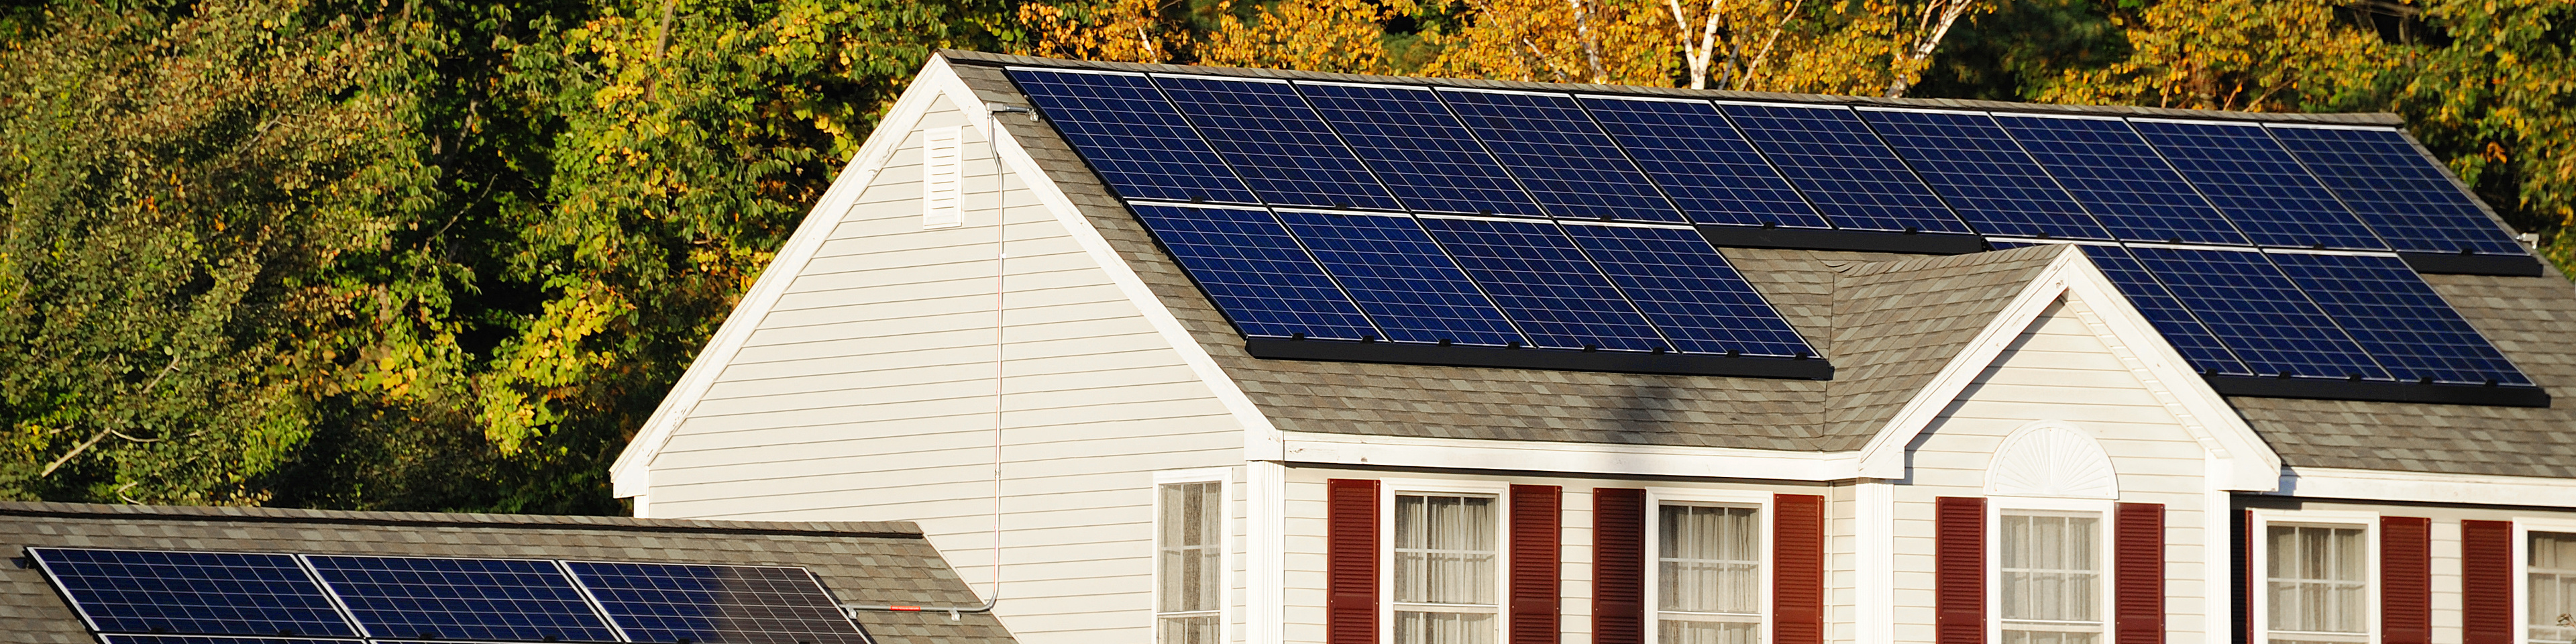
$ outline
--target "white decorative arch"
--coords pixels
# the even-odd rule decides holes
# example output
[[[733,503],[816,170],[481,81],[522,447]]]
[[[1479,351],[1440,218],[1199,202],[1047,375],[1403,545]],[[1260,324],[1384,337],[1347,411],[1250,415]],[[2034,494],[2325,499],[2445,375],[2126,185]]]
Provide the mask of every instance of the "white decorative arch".
[[[1986,493],[1993,496],[2116,499],[2118,495],[2116,473],[2107,454],[2096,441],[2068,423],[2052,420],[2040,420],[2021,426],[2004,440],[1989,466]]]

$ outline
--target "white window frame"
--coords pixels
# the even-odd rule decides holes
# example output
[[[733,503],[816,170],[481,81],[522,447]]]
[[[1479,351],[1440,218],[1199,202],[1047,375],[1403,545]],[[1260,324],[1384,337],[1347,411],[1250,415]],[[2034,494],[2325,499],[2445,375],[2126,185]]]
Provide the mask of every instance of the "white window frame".
[[[2512,517],[2512,538],[2513,612],[2515,616],[2515,644],[2530,644],[2529,586],[2530,532],[2555,533],[2576,533],[2576,518],[2560,516],[2544,517]]]
[[[2362,529],[2365,566],[2363,573],[2365,614],[2363,618],[2366,644],[2379,644],[2383,641],[2381,593],[2383,589],[2381,551],[2381,517],[2377,511],[2345,510],[2275,510],[2250,509],[2247,537],[2252,544],[2248,549],[2248,610],[2253,639],[2250,644],[2268,644],[2271,640],[2269,578],[2269,528],[2272,523],[2343,525],[2357,526]]]
[[[1149,560],[1149,581],[1147,627],[1152,642],[1162,642],[1161,628],[1164,614],[1161,609],[1162,590],[1161,539],[1165,509],[1161,489],[1164,485],[1213,482],[1218,483],[1220,533],[1218,538],[1220,567],[1218,613],[1222,642],[1235,641],[1236,609],[1233,594],[1237,586],[1238,553],[1235,544],[1236,523],[1232,517],[1235,497],[1234,469],[1220,468],[1155,471],[1150,490],[1152,511],[1148,544]]]
[[[2097,518],[2098,589],[2096,614],[2102,627],[2097,644],[2110,644],[2114,636],[2117,580],[2117,568],[2114,561],[2117,529],[2113,512],[2115,501],[2108,499],[2049,498],[2042,497],[1988,496],[1987,500],[1984,548],[1985,552],[1985,605],[1987,642],[2003,643],[2004,619],[2001,609],[2002,571],[2002,518],[2004,514],[2019,512],[2050,513],[2091,513]]]
[[[1771,644],[1774,622],[1774,582],[1776,578],[1774,493],[1746,490],[1720,490],[1650,487],[1647,490],[1644,528],[1644,609],[1645,613],[1643,641],[1649,643],[1660,642],[1661,605],[1660,600],[1661,507],[1666,504],[1750,507],[1756,511],[1760,565],[1757,602],[1761,642]]]
[[[1494,642],[1507,643],[1509,634],[1510,590],[1509,584],[1512,542],[1510,531],[1510,483],[1501,481],[1430,479],[1381,479],[1380,490],[1378,544],[1378,642],[1393,643],[1398,607],[1393,586],[1395,577],[1394,550],[1396,497],[1404,495],[1458,495],[1489,496],[1495,499],[1496,556],[1494,570]]]

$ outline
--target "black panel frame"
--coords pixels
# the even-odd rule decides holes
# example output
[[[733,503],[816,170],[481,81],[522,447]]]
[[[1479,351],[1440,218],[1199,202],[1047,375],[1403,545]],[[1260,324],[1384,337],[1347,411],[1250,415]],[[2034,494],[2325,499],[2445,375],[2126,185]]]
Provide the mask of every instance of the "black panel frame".
[[[1940,255],[1955,255],[1985,251],[1983,236],[1976,235],[1805,228],[1698,225],[1697,230],[1712,245],[1721,248],[1762,248],[1853,251]]]
[[[1247,338],[1245,348],[1253,357],[1266,359],[1528,369],[1697,376],[1721,376],[1813,380],[1831,380],[1834,366],[1822,358],[1735,357],[1703,354],[1656,353],[1416,344],[1409,343]]]
[[[2523,277],[2537,277],[2545,275],[2540,262],[2530,255],[2399,253],[2400,259],[2417,272],[2423,274],[2448,274]]]
[[[2230,396],[2436,404],[2550,408],[2552,400],[2546,391],[2536,387],[2516,387],[2293,378],[2210,375],[2203,377],[2218,394]]]

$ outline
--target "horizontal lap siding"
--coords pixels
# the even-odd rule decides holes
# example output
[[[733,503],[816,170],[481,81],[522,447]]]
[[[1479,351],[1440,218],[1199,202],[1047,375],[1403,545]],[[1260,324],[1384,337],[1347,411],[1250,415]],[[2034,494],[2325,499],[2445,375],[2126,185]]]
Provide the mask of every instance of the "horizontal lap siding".
[[[651,511],[660,517],[765,520],[918,520],[965,580],[984,593],[990,577],[994,387],[993,166],[978,131],[965,133],[966,227],[928,231],[920,228],[919,133],[911,134],[808,264],[774,268],[798,273],[651,466]],[[1010,263],[1003,447],[1006,626],[1028,643],[1150,640],[1154,471],[1241,464],[1242,435],[1220,402],[1017,177],[1010,179]],[[941,101],[922,127],[963,124],[966,116]],[[1229,503],[1229,531],[1241,530],[1241,511]]]

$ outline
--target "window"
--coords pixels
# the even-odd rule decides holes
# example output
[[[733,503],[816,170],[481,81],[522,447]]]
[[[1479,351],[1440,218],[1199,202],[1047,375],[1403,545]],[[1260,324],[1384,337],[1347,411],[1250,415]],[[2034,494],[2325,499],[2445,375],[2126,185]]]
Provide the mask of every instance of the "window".
[[[2576,642],[2576,533],[2534,532],[2529,533],[2527,602],[2528,640],[2533,644],[2561,644]]]
[[[1158,624],[1159,644],[1214,644],[1222,640],[1221,596],[1223,568],[1222,553],[1224,508],[1219,481],[1162,484],[1159,488]]]
[[[1657,638],[1661,644],[1759,644],[1762,634],[1762,581],[1760,527],[1755,507],[1661,505],[1658,513]]]
[[[1498,566],[1499,542],[1496,497],[1489,496],[1397,494],[1393,508],[1393,627],[1395,644],[1492,644],[1497,640]]]
[[[922,222],[924,229],[962,226],[962,127],[951,126],[924,130],[922,187],[924,212]]]
[[[1998,574],[2002,644],[2095,644],[2102,636],[2103,577],[2101,516],[2096,512],[2010,512],[1999,515]]]
[[[2368,549],[2363,526],[2291,524],[2268,524],[2266,562],[2268,627],[2271,644],[2290,644],[2296,642],[2366,642],[2369,634]]]

